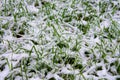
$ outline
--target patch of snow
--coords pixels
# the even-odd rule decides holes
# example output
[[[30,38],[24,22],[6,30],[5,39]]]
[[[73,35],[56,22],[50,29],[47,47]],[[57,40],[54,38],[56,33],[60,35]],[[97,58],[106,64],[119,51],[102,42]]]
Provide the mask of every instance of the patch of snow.
[[[27,8],[29,13],[38,13],[39,11],[39,9],[32,5],[28,5]]]
[[[4,80],[4,78],[8,75],[10,71],[8,65],[6,65],[4,70],[1,72],[0,73],[0,80]]]

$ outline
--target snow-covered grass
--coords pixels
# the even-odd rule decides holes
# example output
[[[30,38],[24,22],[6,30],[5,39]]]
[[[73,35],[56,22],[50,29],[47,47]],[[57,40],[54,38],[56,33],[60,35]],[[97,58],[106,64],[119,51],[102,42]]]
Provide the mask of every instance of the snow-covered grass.
[[[120,80],[120,0],[0,0],[0,80]]]

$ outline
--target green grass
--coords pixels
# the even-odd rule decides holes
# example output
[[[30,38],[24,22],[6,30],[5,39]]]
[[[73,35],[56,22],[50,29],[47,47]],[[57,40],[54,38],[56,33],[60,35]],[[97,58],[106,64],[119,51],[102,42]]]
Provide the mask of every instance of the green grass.
[[[111,0],[107,1],[103,0],[98,2],[93,0],[53,0],[55,1],[49,0],[50,1],[42,0],[20,0],[22,1],[14,0],[2,0],[2,6],[0,6],[0,64],[0,74],[4,74],[4,71],[7,71],[5,76],[0,75],[0,80],[31,80],[35,79],[46,80],[59,80],[57,79],[64,80],[119,80],[120,76],[120,36],[120,19],[119,14],[120,10],[119,1],[113,1]],[[32,9],[29,8],[32,6]]]

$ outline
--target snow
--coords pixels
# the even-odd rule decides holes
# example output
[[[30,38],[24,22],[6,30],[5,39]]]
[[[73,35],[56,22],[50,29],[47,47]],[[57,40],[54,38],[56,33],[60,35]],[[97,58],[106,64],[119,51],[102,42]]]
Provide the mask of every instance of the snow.
[[[32,5],[27,5],[28,12],[33,13],[38,13],[39,11],[39,9]]]
[[[76,0],[75,7],[71,8],[72,0],[66,0],[65,2],[52,0],[44,0],[44,2],[47,2],[51,4],[55,3],[54,4],[56,5],[54,10],[52,9],[50,10],[50,14],[46,14],[47,11],[41,11],[43,4],[38,0],[39,2],[39,6],[37,7],[34,6],[34,0],[33,3],[26,0],[23,0],[22,4],[26,14],[21,16],[17,15],[17,20],[16,25],[17,23],[17,29],[14,31],[11,30],[15,22],[14,21],[14,17],[13,15],[7,16],[4,15],[4,11],[1,11],[4,7],[1,5],[6,4],[1,0],[0,3],[0,11],[3,15],[4,16],[0,15],[0,25],[0,29],[4,31],[4,35],[0,37],[3,41],[0,42],[0,66],[6,63],[3,71],[0,71],[0,80],[4,80],[6,76],[7,76],[12,72],[9,68],[7,63],[5,59],[8,59],[15,69],[12,71],[19,69],[20,71],[20,67],[15,68],[23,58],[30,59],[30,65],[26,65],[28,70],[31,68],[33,68],[34,77],[33,75],[29,80],[42,80],[43,77],[46,80],[48,80],[53,77],[57,80],[64,80],[60,74],[70,74],[75,75],[75,80],[81,80],[83,79],[81,75],[80,74],[81,69],[74,69],[75,63],[79,63],[83,66],[85,67],[82,72],[85,78],[87,79],[91,79],[98,80],[102,78],[105,78],[109,80],[116,80],[116,78],[120,78],[120,75],[116,69],[118,67],[115,65],[111,66],[112,63],[116,64],[115,60],[116,61],[120,62],[120,60],[118,56],[120,55],[119,44],[116,40],[120,37],[119,36],[114,39],[109,40],[108,38],[103,38],[104,35],[107,36],[107,33],[104,32],[104,29],[110,27],[112,23],[110,18],[109,17],[105,17],[108,13],[110,14],[112,19],[118,23],[119,26],[120,22],[120,11],[116,11],[114,15],[111,14],[111,10],[112,9],[108,8],[108,12],[105,12],[104,15],[99,17],[103,20],[99,23],[96,18],[96,20],[92,21],[87,21],[83,20],[83,18],[90,15],[87,11],[85,14],[85,6],[82,5],[82,2],[78,3],[76,2],[80,0]],[[55,55],[57,54],[56,58],[59,59],[59,58],[65,61],[66,59],[62,59],[62,56],[66,55],[66,58],[70,56],[74,57],[77,61],[73,64],[56,63],[53,62],[53,56]],[[61,15],[65,7],[67,10],[66,14],[72,15],[72,19],[73,18],[71,22],[65,22]],[[24,29],[22,25],[25,21],[26,22],[25,29],[25,34],[21,36],[23,37],[18,38],[14,36],[13,35],[14,32],[19,32],[19,29]],[[90,24],[90,28],[86,34],[83,34],[82,30],[77,29],[80,24],[87,26],[87,24]],[[39,63],[43,62],[53,69],[49,71],[45,74],[44,75],[44,70],[49,70],[48,67],[44,66],[42,70],[39,64],[38,66],[38,63]],[[64,42],[68,43],[69,47],[67,48],[64,46],[61,50],[57,45],[60,41],[64,41]],[[22,10],[21,7],[19,12],[18,8],[21,6],[15,6],[21,2],[18,0],[14,3],[15,7],[15,11],[12,13],[18,13]],[[79,43],[77,45],[81,48],[77,51],[73,51],[72,49],[76,44],[76,39]],[[100,15],[99,6],[95,6],[91,4],[90,5],[97,11],[96,15]],[[84,14],[81,19],[80,21],[75,19],[74,17],[76,17],[78,13],[80,13]],[[50,27],[51,23],[55,28],[61,37],[59,37],[54,34],[55,32],[51,26]],[[9,23],[9,28],[5,29],[1,27],[3,25],[7,23],[8,21]],[[17,76],[16,75],[15,80],[20,80],[22,76]],[[94,0],[97,5],[102,0]],[[112,1],[114,5],[116,5],[120,2],[116,1]],[[56,18],[51,20],[48,18],[53,15]],[[86,56],[85,51],[89,51],[90,52],[89,56]],[[96,71],[97,67],[102,67],[102,70],[97,70]],[[39,44],[35,44],[30,40],[33,40]],[[107,52],[107,49],[113,50],[111,52]],[[58,19],[58,24],[55,23],[56,19]],[[27,71],[27,74],[31,74],[31,72]],[[31,51],[31,49],[34,47],[33,46],[36,48]],[[105,55],[103,59],[103,53],[107,54]],[[50,22],[50,26],[46,23]],[[98,35],[95,38],[94,34]],[[109,72],[110,69],[113,73]],[[118,31],[120,28],[119,27],[118,25]],[[7,0],[7,5],[9,5]],[[28,55],[31,54],[31,56]],[[36,15],[38,16],[33,16]],[[104,40],[103,42],[101,41]],[[38,57],[39,54],[39,59]],[[104,61],[106,60],[107,62]],[[37,66],[38,68],[35,67]]]
[[[9,73],[9,69],[8,65],[6,65],[4,71],[0,72],[0,80],[4,80],[4,79]]]

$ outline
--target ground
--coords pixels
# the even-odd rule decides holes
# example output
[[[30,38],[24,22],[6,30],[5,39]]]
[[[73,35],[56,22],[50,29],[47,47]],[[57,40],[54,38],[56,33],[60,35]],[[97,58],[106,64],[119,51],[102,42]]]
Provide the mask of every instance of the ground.
[[[0,0],[0,80],[120,80],[120,0]]]

